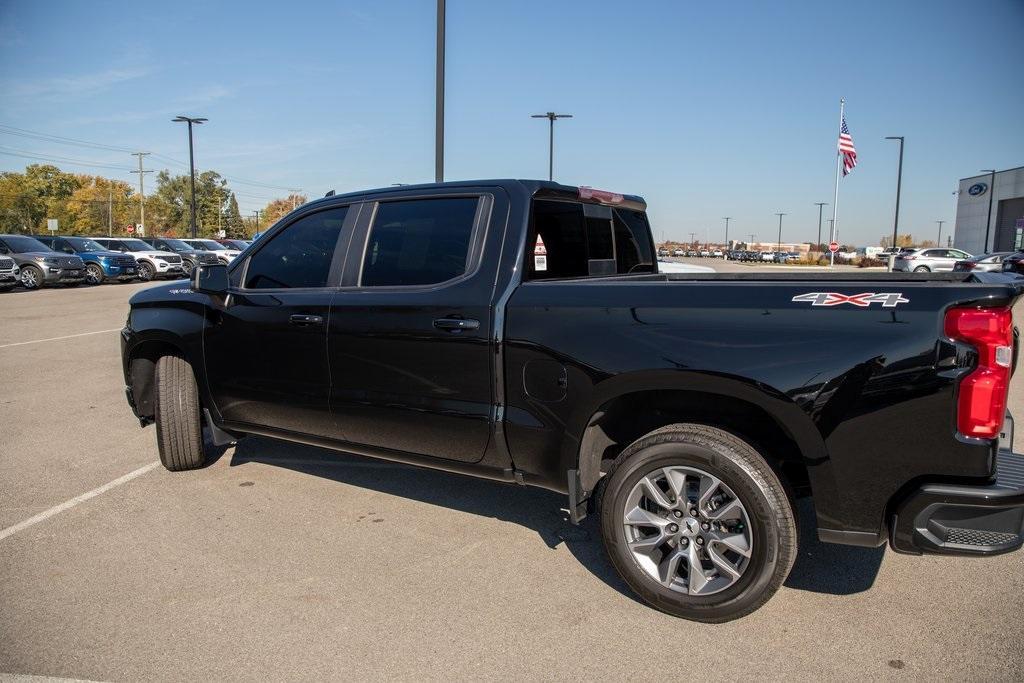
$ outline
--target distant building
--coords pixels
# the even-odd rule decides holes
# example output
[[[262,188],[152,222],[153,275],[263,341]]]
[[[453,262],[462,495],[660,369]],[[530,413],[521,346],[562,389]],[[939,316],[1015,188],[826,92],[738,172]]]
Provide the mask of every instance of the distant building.
[[[1024,244],[1024,166],[997,172],[993,184],[991,173],[960,179],[959,186],[956,219],[953,237],[954,246],[971,253],[978,254],[994,251],[1010,251],[1020,249]],[[984,244],[990,199],[992,207],[988,243]]]

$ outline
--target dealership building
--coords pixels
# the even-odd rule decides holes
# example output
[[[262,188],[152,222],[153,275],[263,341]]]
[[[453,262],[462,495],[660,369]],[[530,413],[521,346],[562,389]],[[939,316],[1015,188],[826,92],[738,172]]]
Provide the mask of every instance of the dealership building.
[[[1014,251],[1024,246],[1024,175],[1024,166],[1016,168],[961,179],[959,185],[957,208],[954,236],[954,246],[973,254],[978,254],[995,251]],[[989,234],[987,246],[985,243],[986,226]],[[989,220],[989,206],[992,214]]]

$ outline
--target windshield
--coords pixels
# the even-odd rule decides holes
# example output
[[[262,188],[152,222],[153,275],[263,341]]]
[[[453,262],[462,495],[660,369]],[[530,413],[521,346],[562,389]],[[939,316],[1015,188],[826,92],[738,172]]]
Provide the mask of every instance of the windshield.
[[[84,238],[68,238],[67,240],[77,252],[90,252],[107,251],[107,248],[93,240]]]
[[[169,247],[175,251],[189,251],[195,249],[183,241],[178,239],[170,239],[164,238],[163,240]]]
[[[192,240],[191,243],[197,246],[195,247],[212,251],[228,250],[228,248],[213,240],[198,239],[200,240]]]
[[[148,251],[154,251],[153,247],[139,239],[122,239],[121,242],[129,251],[137,252]]]
[[[49,252],[54,250],[34,238],[23,236],[15,235],[2,238],[4,243],[15,253],[38,252]]]

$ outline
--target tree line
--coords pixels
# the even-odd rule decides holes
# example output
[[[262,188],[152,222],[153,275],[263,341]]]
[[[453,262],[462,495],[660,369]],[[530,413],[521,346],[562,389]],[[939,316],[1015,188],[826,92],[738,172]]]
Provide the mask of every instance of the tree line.
[[[137,189],[127,182],[95,175],[67,173],[52,164],[32,164],[22,172],[0,172],[0,233],[46,233],[48,219],[57,219],[60,234],[95,235],[125,235],[127,226],[140,223],[140,205]],[[196,202],[197,228],[200,236],[211,237],[223,229],[230,238],[248,238],[257,228],[255,217],[242,218],[237,199],[225,178],[215,171],[204,171],[196,175]],[[166,169],[145,180],[155,186],[144,197],[146,235],[185,236],[190,235],[190,179],[188,175],[173,175]],[[260,212],[258,229],[265,229],[296,207],[308,201],[304,195],[292,194],[287,197],[271,200]]]

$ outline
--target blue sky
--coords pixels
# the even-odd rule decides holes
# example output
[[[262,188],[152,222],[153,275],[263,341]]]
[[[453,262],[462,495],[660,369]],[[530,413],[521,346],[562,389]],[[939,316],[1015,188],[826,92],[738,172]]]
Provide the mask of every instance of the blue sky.
[[[892,229],[897,148],[885,135],[906,135],[901,231],[931,237],[938,219],[953,221],[955,181],[983,169],[1024,165],[1024,93],[1020,41],[1024,28],[1024,2],[1017,0],[831,3],[815,2],[589,2],[448,0],[447,178],[547,177],[547,123],[528,116],[553,109],[575,115],[556,127],[555,180],[645,195],[657,235],[723,237],[723,216],[732,215],[731,235],[775,239],[778,211],[785,212],[784,240],[814,239],[817,228],[817,201],[832,202],[838,103],[843,95],[861,163],[841,184],[839,214],[843,240],[870,245]],[[188,160],[184,130],[169,120],[179,113],[210,118],[197,132],[196,163],[239,179],[321,194],[433,179],[434,1],[297,3],[0,2],[0,124]],[[68,146],[0,133],[0,149],[129,167],[135,160],[123,152]],[[245,213],[286,191],[233,183]],[[61,164],[62,168],[134,179],[127,171]],[[19,169],[32,161],[0,153],[0,169]],[[151,157],[147,167],[185,170]]]

